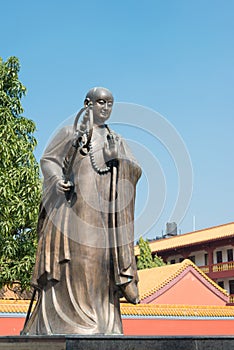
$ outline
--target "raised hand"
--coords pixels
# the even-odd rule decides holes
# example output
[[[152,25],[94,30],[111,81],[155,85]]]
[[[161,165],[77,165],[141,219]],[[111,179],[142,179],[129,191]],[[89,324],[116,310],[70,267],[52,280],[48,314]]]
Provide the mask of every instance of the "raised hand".
[[[109,161],[118,159],[118,138],[115,138],[112,134],[108,134],[107,136],[107,140],[104,144],[104,148],[103,152],[105,161],[107,162]]]

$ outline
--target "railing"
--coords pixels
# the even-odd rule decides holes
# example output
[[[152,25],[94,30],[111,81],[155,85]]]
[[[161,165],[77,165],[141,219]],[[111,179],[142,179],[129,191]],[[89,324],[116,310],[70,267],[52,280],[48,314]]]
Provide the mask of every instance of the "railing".
[[[234,301],[234,294],[230,294],[229,297],[229,303],[232,303],[233,305]]]
[[[232,262],[225,262],[211,265],[211,270],[209,270],[209,266],[208,265],[202,266],[198,266],[204,273],[215,272],[226,271],[230,270],[234,270],[234,261],[230,261]]]
[[[212,265],[212,272],[226,271],[230,270],[234,270],[234,261],[230,261],[232,262],[226,262],[215,264]]]

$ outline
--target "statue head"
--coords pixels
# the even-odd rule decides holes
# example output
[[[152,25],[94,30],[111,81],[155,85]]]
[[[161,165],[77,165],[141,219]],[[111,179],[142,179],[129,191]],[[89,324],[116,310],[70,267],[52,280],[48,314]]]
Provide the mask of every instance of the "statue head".
[[[103,125],[109,118],[111,113],[114,100],[112,93],[107,89],[102,87],[95,87],[88,91],[85,99],[84,104],[87,107],[91,101],[92,105],[93,103],[93,112],[94,124],[99,125]]]

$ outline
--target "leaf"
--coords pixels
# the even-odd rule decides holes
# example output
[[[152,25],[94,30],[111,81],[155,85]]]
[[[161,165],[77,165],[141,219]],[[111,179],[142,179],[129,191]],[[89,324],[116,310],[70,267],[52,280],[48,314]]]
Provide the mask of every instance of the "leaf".
[[[157,267],[161,266],[166,265],[161,257],[158,257],[156,254],[153,259],[152,254],[149,244],[149,242],[141,237],[140,236],[139,243],[140,254],[137,258],[137,267],[139,270],[148,268]]]
[[[34,263],[37,239],[36,228],[39,204],[41,196],[41,180],[39,176],[39,166],[33,153],[37,142],[33,134],[36,129],[35,123],[31,120],[22,115],[23,109],[21,102],[22,97],[25,96],[26,88],[20,81],[18,77],[20,66],[18,58],[14,57],[10,57],[5,63],[0,57],[0,169],[0,285],[16,282],[14,281],[20,281],[25,288],[29,286],[32,269]]]

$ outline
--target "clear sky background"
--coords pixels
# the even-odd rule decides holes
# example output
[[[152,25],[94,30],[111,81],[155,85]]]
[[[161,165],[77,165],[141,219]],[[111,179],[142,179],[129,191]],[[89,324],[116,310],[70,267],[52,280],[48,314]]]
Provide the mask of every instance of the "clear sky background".
[[[187,212],[183,220],[178,225],[182,233],[193,231],[194,217],[197,230],[234,221],[234,166],[233,161],[234,139],[234,0],[151,0],[139,1],[135,0],[115,1],[42,0],[38,1],[14,0],[1,2],[1,27],[0,55],[4,60],[13,55],[20,59],[21,66],[20,79],[26,85],[28,92],[23,101],[25,116],[35,121],[37,128],[36,137],[38,141],[36,157],[40,158],[47,140],[58,125],[81,108],[85,94],[92,86],[105,86],[113,92],[116,101],[138,104],[158,112],[171,123],[183,139],[191,158],[194,173],[192,198]],[[168,197],[166,201],[165,210],[146,236],[150,238],[160,235],[163,230],[173,203],[178,187],[173,161],[166,156],[165,147],[139,133],[139,143],[144,137],[144,145],[155,154],[163,171],[167,187]],[[147,199],[146,180],[142,178],[137,197],[137,208],[144,206]],[[133,137],[138,137],[136,131]]]

